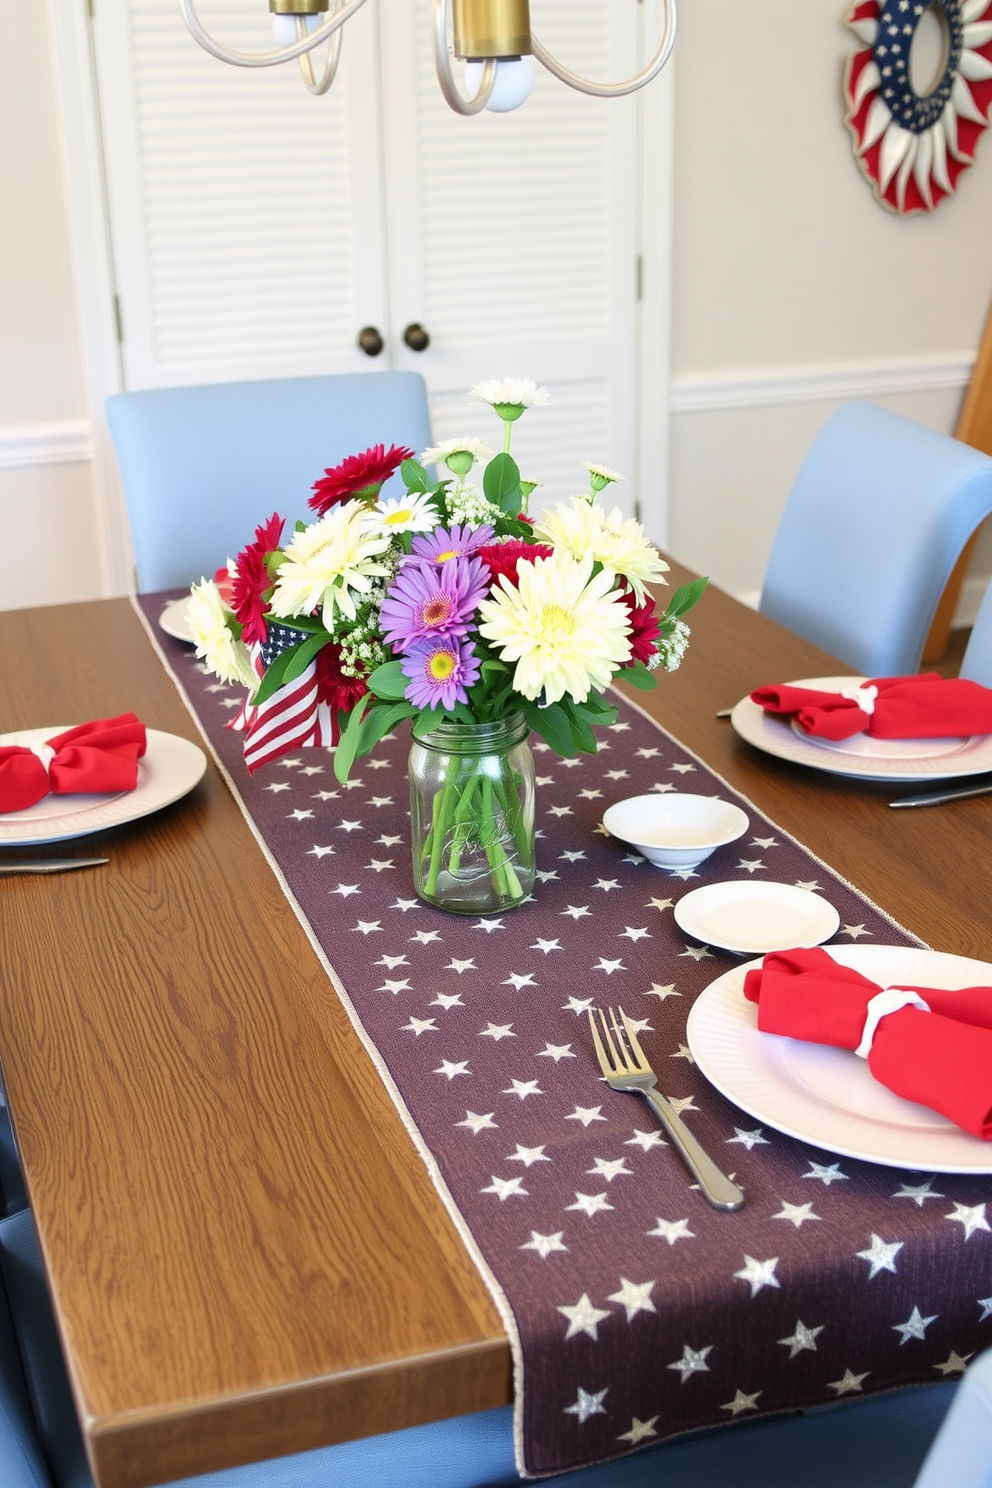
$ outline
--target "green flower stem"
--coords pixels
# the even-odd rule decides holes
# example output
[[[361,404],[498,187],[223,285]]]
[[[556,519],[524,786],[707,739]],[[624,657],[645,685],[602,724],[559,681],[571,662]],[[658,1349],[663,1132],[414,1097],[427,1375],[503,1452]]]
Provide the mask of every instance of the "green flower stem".
[[[519,775],[515,773],[512,784],[508,784],[501,776],[497,781],[495,787],[506,818],[511,823],[515,842],[522,863],[529,867],[529,841],[516,798],[516,792],[521,782]]]
[[[498,818],[504,820],[512,832],[515,849],[523,866],[530,868],[530,847],[515,794],[521,780],[515,772],[510,779],[498,774],[494,777],[480,769],[477,759],[454,756],[448,759],[443,785],[434,799],[430,827],[422,850],[429,861],[423,890],[429,895],[436,895],[441,874],[446,868],[453,878],[460,870],[463,852],[470,843],[476,842],[484,849],[495,894],[502,900],[522,897],[523,890],[511,856],[497,825]]]
[[[450,760],[447,768],[444,787],[440,797],[435,798],[432,816],[430,865],[425,887],[430,894],[436,892],[438,878],[441,868],[441,858],[451,804],[451,797],[456,788],[455,781],[457,760]]]
[[[507,856],[501,839],[492,832],[484,832],[485,825],[494,825],[495,819],[492,782],[487,776],[482,779],[482,815],[480,819],[480,828],[484,833],[483,839],[493,881],[498,895],[504,897],[520,892],[519,881],[511,863]]]

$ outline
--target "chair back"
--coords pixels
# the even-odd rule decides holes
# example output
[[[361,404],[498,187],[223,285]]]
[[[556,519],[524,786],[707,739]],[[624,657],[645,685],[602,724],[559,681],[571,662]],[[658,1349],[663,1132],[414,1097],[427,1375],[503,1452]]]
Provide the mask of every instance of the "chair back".
[[[992,688],[992,582],[987,587],[971,631],[960,669],[960,676],[972,679],[984,686]]]
[[[986,1350],[969,1365],[957,1389],[950,1409],[925,1459],[914,1488],[992,1488],[992,1350]]]
[[[306,504],[314,481],[344,458],[376,444],[409,446],[418,455],[432,443],[426,389],[422,376],[411,372],[371,372],[195,386],[123,393],[109,398],[106,406],[130,522],[138,591],[144,592],[186,586],[217,569],[251,539],[255,526],[276,511],[290,520],[313,517]]]
[[[831,415],[807,454],[791,492],[775,538],[760,603],[760,610],[866,676],[903,675],[918,671],[922,652],[941,594],[966,540],[992,509],[992,458],[959,442],[871,404],[854,401]]]

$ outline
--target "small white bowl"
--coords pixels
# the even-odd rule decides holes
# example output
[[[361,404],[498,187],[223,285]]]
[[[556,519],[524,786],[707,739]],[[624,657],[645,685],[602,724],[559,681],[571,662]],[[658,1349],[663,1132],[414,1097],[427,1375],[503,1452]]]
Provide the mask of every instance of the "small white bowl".
[[[749,818],[739,807],[721,799],[686,793],[643,794],[616,802],[604,813],[603,824],[612,835],[631,845],[655,866],[673,869],[695,868],[719,847],[738,839],[748,828]]]

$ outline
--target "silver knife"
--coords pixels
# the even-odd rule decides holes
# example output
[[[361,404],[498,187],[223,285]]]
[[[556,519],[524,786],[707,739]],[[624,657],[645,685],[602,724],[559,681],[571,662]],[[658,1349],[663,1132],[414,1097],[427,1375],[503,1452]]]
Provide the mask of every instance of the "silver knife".
[[[75,857],[43,859],[0,860],[0,874],[36,873],[40,874],[53,873],[106,864],[110,860],[106,858],[88,858]]]
[[[964,785],[954,785],[922,794],[890,801],[888,806],[896,808],[938,805],[943,803],[992,793],[992,782],[987,781],[982,783],[972,783]]]

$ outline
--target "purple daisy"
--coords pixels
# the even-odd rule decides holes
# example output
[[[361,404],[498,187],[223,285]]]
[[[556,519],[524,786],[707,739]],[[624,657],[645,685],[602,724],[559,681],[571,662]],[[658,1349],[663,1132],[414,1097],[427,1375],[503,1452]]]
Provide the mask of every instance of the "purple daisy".
[[[402,671],[410,680],[405,697],[418,708],[452,708],[454,703],[467,703],[467,688],[474,684],[481,672],[472,644],[453,637],[439,637],[415,641],[402,660]]]
[[[491,541],[495,534],[495,529],[487,524],[476,528],[455,524],[450,529],[438,528],[428,534],[415,536],[412,541],[412,560],[443,567],[450,559],[470,556]]]
[[[404,650],[418,638],[466,634],[479,602],[488,595],[490,587],[489,571],[480,559],[457,556],[438,567],[411,565],[402,569],[392,584],[380,613],[385,641]]]

